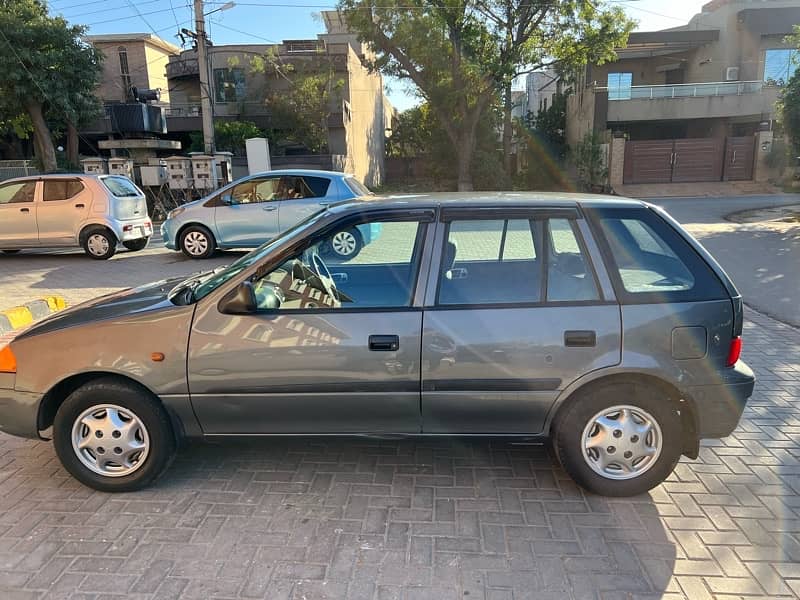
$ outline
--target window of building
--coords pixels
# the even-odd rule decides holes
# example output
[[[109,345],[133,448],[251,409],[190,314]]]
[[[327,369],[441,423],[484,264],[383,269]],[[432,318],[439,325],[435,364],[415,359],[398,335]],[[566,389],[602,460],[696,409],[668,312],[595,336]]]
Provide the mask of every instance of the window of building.
[[[130,74],[126,47],[120,46],[118,49],[118,53],[120,69],[121,83],[124,94],[124,99],[128,99],[132,85]]]
[[[81,192],[84,188],[83,184],[77,180],[45,180],[43,190],[43,202],[66,200],[72,198]]]
[[[608,95],[608,100],[616,100],[631,99],[632,73],[628,72],[619,72],[617,73],[609,73],[607,81]]]
[[[244,68],[222,68],[213,70],[214,77],[215,101],[221,103],[240,101],[244,99],[246,91],[245,76]]]
[[[785,85],[797,69],[800,62],[800,51],[793,49],[767,49],[765,55],[764,82],[780,85]]]

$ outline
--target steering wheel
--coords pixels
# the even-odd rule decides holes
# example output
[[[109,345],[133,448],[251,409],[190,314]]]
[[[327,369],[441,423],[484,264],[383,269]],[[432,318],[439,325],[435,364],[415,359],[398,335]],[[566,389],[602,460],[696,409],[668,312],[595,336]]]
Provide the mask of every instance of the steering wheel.
[[[324,287],[326,292],[333,300],[338,302],[338,296],[336,287],[332,276],[327,266],[317,252],[313,252],[311,256],[311,265],[313,270]]]

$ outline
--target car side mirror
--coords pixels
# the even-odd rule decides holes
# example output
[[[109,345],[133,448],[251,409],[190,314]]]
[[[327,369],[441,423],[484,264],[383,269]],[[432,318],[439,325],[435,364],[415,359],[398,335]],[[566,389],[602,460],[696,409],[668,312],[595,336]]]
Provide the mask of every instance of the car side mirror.
[[[257,298],[251,281],[243,281],[233,290],[226,295],[220,302],[218,306],[219,311],[224,314],[240,315],[245,314],[251,314],[257,312]]]

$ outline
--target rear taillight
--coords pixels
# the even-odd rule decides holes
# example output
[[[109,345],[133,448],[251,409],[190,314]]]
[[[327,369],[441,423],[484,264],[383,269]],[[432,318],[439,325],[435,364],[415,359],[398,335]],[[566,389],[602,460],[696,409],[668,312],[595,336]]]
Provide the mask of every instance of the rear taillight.
[[[739,360],[742,348],[742,340],[741,336],[736,336],[732,338],[730,343],[728,356],[727,358],[726,365],[730,367],[734,366],[738,360]]]

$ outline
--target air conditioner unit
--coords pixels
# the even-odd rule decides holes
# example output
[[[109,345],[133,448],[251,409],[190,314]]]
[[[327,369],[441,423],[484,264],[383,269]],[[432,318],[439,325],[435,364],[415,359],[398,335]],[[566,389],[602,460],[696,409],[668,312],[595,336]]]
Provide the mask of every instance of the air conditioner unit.
[[[727,67],[725,73],[725,81],[739,81],[739,66],[733,66],[731,67]]]

